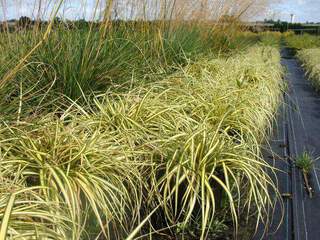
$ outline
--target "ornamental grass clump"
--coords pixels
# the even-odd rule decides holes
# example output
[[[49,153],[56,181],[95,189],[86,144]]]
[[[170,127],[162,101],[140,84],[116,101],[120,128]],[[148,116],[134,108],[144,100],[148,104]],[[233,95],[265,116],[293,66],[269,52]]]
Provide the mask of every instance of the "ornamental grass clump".
[[[0,33],[0,97],[5,100],[0,102],[0,119],[9,118],[19,113],[21,117],[40,114],[44,112],[52,112],[58,106],[64,108],[64,96],[76,101],[83,98],[83,94],[87,95],[99,91],[103,92],[109,89],[126,92],[130,88],[149,82],[155,82],[168,76],[188,64],[206,56],[210,57],[214,55],[231,55],[252,45],[257,41],[255,34],[243,34],[238,28],[226,29],[218,29],[211,25],[206,25],[191,23],[184,23],[172,25],[170,34],[163,27],[161,22],[124,22],[120,21],[107,31],[107,36],[103,36],[99,31],[98,25],[82,27],[75,27],[69,30],[62,24],[55,27],[52,31],[50,37],[29,56],[18,69],[12,72],[16,65],[42,38],[42,31],[33,31],[5,33]]]
[[[270,166],[261,158],[260,145],[267,138],[267,130],[270,130],[276,109],[281,100],[281,72],[279,52],[272,48],[252,48],[244,55],[225,60],[220,59],[200,62],[185,68],[183,74],[177,74],[168,79],[150,87],[136,89],[115,99],[110,93],[96,100],[97,111],[93,121],[92,114],[87,113],[88,119],[80,121],[87,126],[104,129],[110,127],[126,134],[136,143],[150,152],[155,151],[149,165],[155,166],[149,183],[155,198],[161,203],[168,223],[172,225],[188,226],[201,221],[200,237],[205,238],[217,211],[221,210],[221,206],[227,205],[236,226],[238,219],[245,209],[252,215],[252,206],[256,206],[257,222],[261,220],[267,222],[269,212],[275,202],[268,190],[277,191],[265,169]]]
[[[282,34],[280,32],[276,32],[266,31],[267,32],[263,32],[259,33],[259,38],[262,45],[277,47],[279,48],[280,47],[280,43],[282,38]]]
[[[177,234],[188,234],[190,227],[200,239],[206,239],[219,215],[227,214],[233,221],[233,226],[238,229],[239,217],[254,218],[257,226],[262,221],[267,227],[278,193],[272,178],[274,171],[261,156],[260,147],[267,139],[282,93],[282,73],[279,51],[270,47],[252,47],[244,53],[225,59],[202,60],[189,65],[164,80],[136,87],[124,93],[107,92],[87,100],[89,106],[81,107],[75,103],[59,117],[54,113],[35,119],[31,123],[5,124],[1,126],[0,137],[0,178],[29,192],[39,203],[35,212],[40,211],[40,218],[17,218],[13,211],[5,210],[0,216],[6,216],[3,235],[19,238],[24,233],[15,229],[15,218],[27,226],[31,221],[44,227],[29,230],[29,235],[35,237],[39,234],[45,234],[47,228],[59,234],[52,239],[94,239],[98,237],[109,239],[132,239],[139,236],[151,237],[155,234]],[[8,209],[18,208],[19,204],[11,194],[1,192],[2,204]],[[27,211],[34,206],[26,204],[20,212]],[[54,215],[48,221],[39,219]]]
[[[3,135],[1,139],[0,169],[1,173],[1,178],[13,185],[17,184],[23,190],[7,189],[13,196],[28,190],[33,197],[38,196],[34,201],[30,198],[26,197],[21,209],[20,217],[11,212],[7,229],[7,236],[22,237],[26,233],[24,229],[28,227],[30,236],[46,234],[46,228],[30,227],[29,221],[39,221],[62,237],[53,239],[78,239],[84,237],[91,239],[91,234],[102,235],[112,240],[114,236],[110,234],[110,229],[115,228],[125,232],[130,224],[124,221],[136,218],[138,206],[141,201],[140,196],[141,187],[139,167],[142,163],[134,160],[134,149],[126,149],[129,145],[121,143],[121,137],[116,137],[111,133],[102,134],[97,131],[93,132],[85,128],[79,128],[70,122],[44,118],[29,126],[12,126],[2,128]],[[34,214],[39,214],[39,219],[28,218],[28,210],[33,211],[32,204],[36,206]],[[19,203],[14,198],[12,204],[15,208]],[[10,193],[3,191],[1,197],[6,197]],[[14,219],[21,222],[20,226],[15,225]],[[50,218],[49,222],[40,220],[42,218]],[[94,218],[94,223],[98,226],[91,226]],[[27,216],[22,216],[25,210]],[[100,231],[95,231],[99,225]]]
[[[299,51],[297,56],[303,64],[303,66],[306,70],[308,76],[311,83],[317,91],[320,91],[320,48],[316,48],[312,49],[307,49]]]

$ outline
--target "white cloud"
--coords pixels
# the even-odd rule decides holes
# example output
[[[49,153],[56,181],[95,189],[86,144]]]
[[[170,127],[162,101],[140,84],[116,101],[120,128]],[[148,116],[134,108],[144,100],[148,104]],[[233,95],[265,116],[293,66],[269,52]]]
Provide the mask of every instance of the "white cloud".
[[[307,0],[297,0],[298,5],[302,5],[306,4]]]

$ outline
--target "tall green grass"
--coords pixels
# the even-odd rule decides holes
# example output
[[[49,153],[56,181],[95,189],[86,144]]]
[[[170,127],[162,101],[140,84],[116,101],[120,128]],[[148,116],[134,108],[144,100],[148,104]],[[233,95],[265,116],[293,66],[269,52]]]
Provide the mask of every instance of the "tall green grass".
[[[177,237],[178,232],[187,235],[190,227],[200,240],[207,238],[219,213],[224,212],[233,219],[233,226],[238,229],[239,218],[254,217],[257,226],[261,221],[267,225],[277,196],[277,188],[270,175],[274,171],[261,157],[260,146],[266,141],[278,106],[281,102],[282,74],[279,51],[270,47],[254,47],[232,57],[211,59],[204,58],[161,80],[133,87],[125,92],[117,92],[113,89],[86,99],[87,105],[80,105],[75,102],[62,114],[56,112],[11,123],[2,121],[0,129],[0,178],[2,191],[0,196],[1,238],[46,237],[53,239],[93,239],[101,237],[108,239],[132,239],[141,235],[151,237],[158,234],[169,234]]]
[[[307,72],[307,74],[312,84],[317,91],[320,91],[320,48],[316,48],[312,49],[307,49],[299,51],[297,55],[303,64],[303,65]]]
[[[239,32],[237,28],[225,30],[201,24],[187,23],[171,26],[171,31],[167,32],[160,22],[121,22],[111,27],[106,36],[102,35],[97,25],[88,26],[78,29],[76,28],[69,30],[62,24],[57,26],[53,29],[49,38],[41,45],[24,61],[22,65],[0,89],[0,96],[5,100],[0,103],[0,118],[17,118],[37,115],[44,111],[53,111],[58,107],[64,105],[66,97],[74,100],[85,101],[82,96],[109,89],[114,89],[114,91],[126,91],[131,88],[147,82],[155,82],[166,77],[182,67],[207,56],[229,56],[247,48],[258,41],[258,35]],[[0,59],[0,76],[2,80],[8,76],[23,57],[41,40],[43,32],[27,30],[23,32],[3,34],[0,37],[0,49],[2,53]]]

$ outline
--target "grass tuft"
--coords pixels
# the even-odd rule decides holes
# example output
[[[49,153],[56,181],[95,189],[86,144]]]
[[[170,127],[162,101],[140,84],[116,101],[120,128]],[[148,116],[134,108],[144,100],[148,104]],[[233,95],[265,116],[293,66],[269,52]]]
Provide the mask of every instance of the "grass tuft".
[[[314,161],[308,152],[304,152],[296,159],[295,164],[296,166],[301,169],[304,173],[309,174],[313,167],[314,163]]]
[[[299,59],[303,64],[303,66],[306,70],[309,79],[314,88],[318,91],[320,91],[320,48],[315,48],[313,49],[306,49],[299,51],[297,55]]]

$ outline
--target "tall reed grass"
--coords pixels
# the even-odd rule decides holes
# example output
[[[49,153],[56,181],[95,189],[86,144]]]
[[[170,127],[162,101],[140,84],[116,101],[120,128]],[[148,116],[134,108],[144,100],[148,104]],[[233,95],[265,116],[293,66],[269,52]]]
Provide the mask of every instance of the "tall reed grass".
[[[22,82],[41,82],[40,90],[45,86],[52,86],[54,92],[61,93],[75,100],[81,97],[82,93],[104,89],[116,84],[122,84],[133,79],[154,80],[158,78],[159,73],[168,74],[198,57],[203,55],[218,54],[241,48],[247,43],[247,39],[241,39],[235,33],[239,27],[238,19],[244,18],[268,6],[268,1],[259,0],[254,2],[248,0],[211,2],[207,0],[195,1],[190,0],[147,1],[143,0],[125,0],[101,1],[97,0],[91,16],[91,23],[78,30],[76,26],[66,25],[64,21],[53,21],[57,15],[64,20],[64,9],[70,9],[69,2],[64,0],[50,1],[41,0],[34,3],[33,9],[36,23],[32,30],[18,28],[18,33],[11,34],[7,32],[0,34],[0,49],[2,53],[0,60],[0,82],[1,90],[11,79],[12,85],[18,85]],[[40,19],[48,16],[51,10],[48,26],[40,24]],[[80,9],[88,8],[86,1],[79,1],[83,5]],[[225,22],[225,15],[231,15],[230,19],[237,20]],[[1,5],[5,14],[7,5],[5,0]],[[24,4],[14,0],[17,6]],[[18,93],[8,94],[13,96]],[[6,93],[11,91],[6,89]]]
[[[235,27],[228,30],[206,27],[208,25],[190,25],[186,23],[175,27],[175,31],[167,35],[161,30],[161,24],[154,22],[145,27],[146,23],[130,22],[120,22],[118,26],[111,29],[106,39],[102,39],[101,34],[95,30],[90,31],[89,28],[68,30],[61,26],[54,30],[45,44],[41,46],[25,61],[23,66],[14,74],[14,78],[7,82],[0,90],[0,94],[4,100],[0,104],[2,117],[17,115],[17,111],[24,116],[36,115],[44,111],[52,111],[56,108],[55,104],[61,105],[65,96],[74,100],[83,100],[83,94],[112,89],[116,91],[123,91],[147,82],[154,82],[162,79],[182,67],[207,56],[229,56],[243,50],[259,41],[259,36],[256,34],[242,33]],[[0,47],[1,53],[0,66],[0,77],[4,78],[19,61],[41,38],[41,34],[28,31],[24,33],[11,33],[7,36],[2,34]]]

